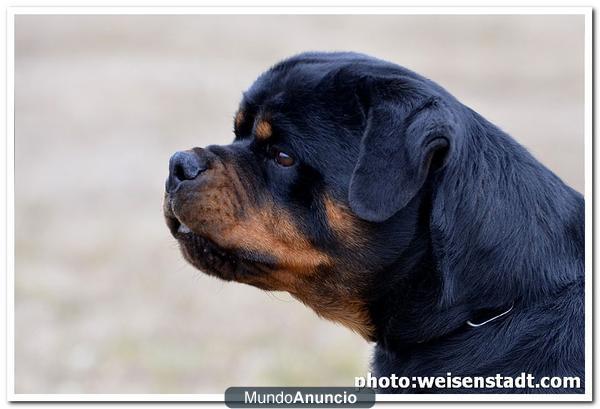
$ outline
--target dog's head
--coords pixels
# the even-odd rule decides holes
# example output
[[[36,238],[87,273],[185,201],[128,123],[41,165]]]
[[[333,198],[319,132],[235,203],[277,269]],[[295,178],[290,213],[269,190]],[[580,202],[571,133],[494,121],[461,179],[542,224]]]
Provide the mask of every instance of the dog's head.
[[[368,339],[373,339],[373,327],[369,311],[369,289],[378,272],[394,261],[416,236],[419,222],[419,198],[428,177],[442,162],[451,146],[454,123],[441,90],[427,80],[401,67],[362,55],[347,53],[313,53],[301,55],[279,63],[260,77],[245,94],[234,119],[235,139],[231,145],[198,148],[176,153],[170,160],[164,207],[167,224],[180,245],[185,258],[200,270],[227,280],[234,280],[268,290],[288,291],[323,316],[343,323]]]

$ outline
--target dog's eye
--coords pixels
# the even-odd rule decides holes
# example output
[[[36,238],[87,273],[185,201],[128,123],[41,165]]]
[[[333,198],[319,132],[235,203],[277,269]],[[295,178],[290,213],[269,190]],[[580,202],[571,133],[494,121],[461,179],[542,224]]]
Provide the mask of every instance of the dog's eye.
[[[277,164],[281,166],[286,167],[292,166],[295,162],[295,161],[291,156],[284,152],[276,148],[272,147],[271,146],[270,153],[270,154],[273,159]]]

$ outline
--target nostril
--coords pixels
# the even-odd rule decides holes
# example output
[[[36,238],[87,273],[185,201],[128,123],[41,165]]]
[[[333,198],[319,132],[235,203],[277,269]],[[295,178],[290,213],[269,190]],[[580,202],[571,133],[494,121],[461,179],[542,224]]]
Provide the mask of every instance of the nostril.
[[[176,164],[174,168],[173,175],[179,180],[186,180],[190,178],[186,175],[186,172],[184,166],[180,164]]]
[[[169,162],[169,176],[166,187],[168,192],[173,192],[184,180],[193,180],[202,172],[207,169],[205,161],[192,151],[187,151],[183,152],[176,152],[171,158]]]

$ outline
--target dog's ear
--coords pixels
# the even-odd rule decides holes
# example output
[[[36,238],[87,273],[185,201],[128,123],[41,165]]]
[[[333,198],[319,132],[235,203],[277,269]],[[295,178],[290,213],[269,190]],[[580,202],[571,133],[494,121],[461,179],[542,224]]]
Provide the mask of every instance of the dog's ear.
[[[439,157],[447,155],[455,130],[455,122],[450,111],[438,97],[425,98],[413,108],[405,100],[388,96],[378,101],[372,98],[367,110],[367,121],[361,144],[358,160],[352,175],[349,188],[349,203],[354,213],[364,220],[375,222],[385,221],[409,203],[422,187],[431,169],[433,160],[437,163]]]

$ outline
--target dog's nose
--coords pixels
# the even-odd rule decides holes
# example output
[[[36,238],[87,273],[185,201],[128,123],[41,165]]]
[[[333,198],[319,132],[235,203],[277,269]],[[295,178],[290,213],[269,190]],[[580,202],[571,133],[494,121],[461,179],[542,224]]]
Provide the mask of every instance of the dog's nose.
[[[178,151],[170,158],[169,165],[169,176],[166,183],[166,191],[169,193],[174,192],[180,185],[183,181],[195,179],[199,174],[207,169],[206,162],[195,153],[192,151]]]

